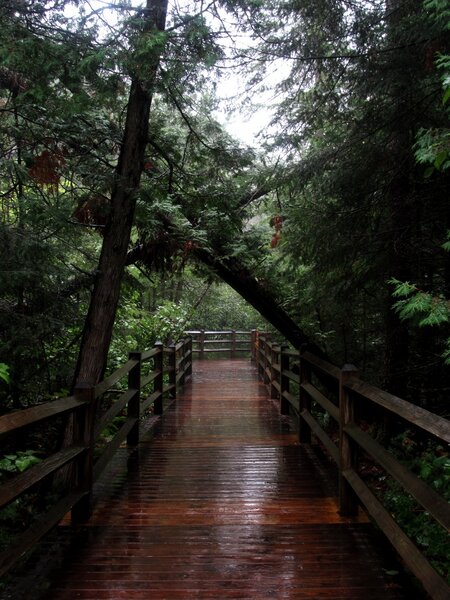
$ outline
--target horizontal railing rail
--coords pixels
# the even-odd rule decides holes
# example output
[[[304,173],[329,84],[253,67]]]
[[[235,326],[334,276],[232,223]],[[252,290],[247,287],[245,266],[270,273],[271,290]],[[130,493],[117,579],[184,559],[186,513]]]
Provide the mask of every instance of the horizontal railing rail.
[[[281,414],[289,414],[291,407],[299,419],[299,440],[303,443],[310,443],[312,433],[320,441],[337,464],[339,476],[339,507],[341,515],[356,516],[359,503],[363,506],[386,536],[408,567],[434,600],[444,600],[450,598],[450,588],[419,549],[401,528],[364,480],[360,472],[360,456],[368,457],[394,480],[440,525],[450,531],[450,506],[447,500],[403,464],[377,440],[361,427],[357,417],[358,409],[368,404],[375,405],[387,415],[401,417],[408,427],[418,428],[424,433],[445,444],[450,444],[450,421],[430,412],[359,379],[356,367],[346,364],[342,369],[306,351],[300,351],[271,342],[263,334],[256,339],[252,354],[257,364],[260,377],[268,387],[270,397],[279,401]],[[314,415],[313,407],[321,407],[337,425],[339,432],[337,444],[330,436]]]
[[[260,334],[257,330],[190,330],[185,332],[193,339],[193,352],[200,358],[204,358],[208,354],[222,354],[232,358],[244,354],[250,356],[253,352],[257,339]]]
[[[127,445],[135,447],[139,442],[141,416],[152,407],[155,415],[162,415],[164,394],[169,394],[171,399],[176,398],[178,386],[183,386],[192,375],[192,339],[188,337],[166,348],[160,342],[147,352],[131,352],[127,362],[97,385],[81,384],[74,390],[74,395],[11,413],[0,417],[0,441],[8,444],[12,438],[43,422],[52,422],[59,417],[64,417],[63,422],[59,423],[61,436],[65,430],[64,446],[24,472],[14,475],[2,484],[0,491],[0,510],[55,476],[61,475],[61,470],[65,468],[65,493],[23,533],[19,534],[10,546],[0,554],[0,576],[6,572],[71,510],[73,521],[83,521],[88,519],[92,511],[93,495],[93,486],[121,444],[126,441]],[[113,436],[99,448],[99,443],[103,431],[114,422],[117,416],[121,422]]]

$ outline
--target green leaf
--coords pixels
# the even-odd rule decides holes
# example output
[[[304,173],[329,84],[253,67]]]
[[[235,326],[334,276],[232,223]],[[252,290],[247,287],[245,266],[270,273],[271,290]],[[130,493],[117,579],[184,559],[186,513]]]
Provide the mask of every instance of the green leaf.
[[[429,477],[432,472],[432,466],[428,463],[423,463],[420,470],[420,474],[421,478],[426,479]]]
[[[450,86],[445,92],[442,100],[442,104],[445,105],[448,101],[450,98]]]
[[[417,290],[416,286],[408,282],[402,282],[392,277],[388,282],[389,283],[396,286],[396,288],[393,293],[393,297],[406,297],[418,291]]]
[[[3,458],[5,459],[0,460],[0,470],[8,472],[14,472],[15,470],[15,466],[13,462],[7,458]]]
[[[10,381],[9,366],[4,363],[0,363],[0,380],[4,381],[5,383],[9,383]]]
[[[441,168],[448,157],[448,153],[447,151],[443,151],[438,154],[434,161],[434,165],[437,169]]]
[[[34,456],[30,455],[32,456],[24,456],[16,460],[16,465],[19,472],[22,472],[26,470],[32,466],[41,462],[41,461],[38,457]]]
[[[440,325],[449,321],[449,310],[446,304],[442,301],[435,301],[431,308],[430,313],[422,319],[420,320],[419,325],[422,326],[433,326]]]

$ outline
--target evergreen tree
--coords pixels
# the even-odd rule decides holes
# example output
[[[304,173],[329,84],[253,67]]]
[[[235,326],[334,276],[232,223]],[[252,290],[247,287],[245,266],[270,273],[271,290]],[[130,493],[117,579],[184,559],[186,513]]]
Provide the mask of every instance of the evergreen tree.
[[[285,174],[279,188],[283,218],[283,242],[278,249],[286,256],[287,272],[294,281],[291,294],[291,309],[311,332],[319,330],[336,362],[350,360],[371,366],[390,390],[404,396],[422,391],[423,380],[439,376],[441,368],[435,364],[436,340],[431,336],[417,336],[393,311],[392,287],[386,283],[392,277],[420,281],[420,285],[437,289],[446,284],[447,258],[436,242],[444,240],[448,222],[448,204],[445,199],[446,177],[425,179],[413,156],[417,133],[431,124],[444,123],[446,113],[442,110],[439,77],[433,60],[436,51],[444,52],[448,41],[419,2],[380,2],[351,4],[326,0],[312,3],[277,2],[239,6],[253,32],[255,43],[244,55],[260,68],[252,83],[264,85],[264,77],[277,60],[289,65],[289,72],[277,89],[282,98],[276,118],[279,128],[272,149],[284,152]]]
[[[81,250],[81,229],[71,224],[72,213],[88,188],[88,178],[74,178],[77,168],[87,173],[99,161],[93,156],[99,145],[77,120],[82,115],[88,121],[99,112],[99,102],[89,90],[95,78],[77,67],[95,51],[95,32],[88,30],[79,33],[72,29],[63,11],[68,3],[3,2],[0,8],[2,27],[0,39],[0,100],[1,104],[0,125],[1,153],[0,170],[1,210],[1,282],[2,298],[0,314],[2,336],[1,359],[11,367],[11,394],[14,405],[18,407],[36,392],[49,394],[66,386],[71,369],[67,362],[79,343],[79,331],[83,318],[83,296],[74,297],[72,293],[90,284],[89,272],[95,263],[96,245],[90,239],[84,242]]]

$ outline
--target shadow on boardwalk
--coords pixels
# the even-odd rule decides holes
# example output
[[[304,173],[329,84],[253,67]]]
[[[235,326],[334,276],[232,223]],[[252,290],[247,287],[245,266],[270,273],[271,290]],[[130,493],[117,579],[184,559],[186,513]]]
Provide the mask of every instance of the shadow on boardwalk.
[[[59,538],[67,540],[65,558],[54,575],[52,585],[41,596],[50,600],[153,599],[241,599],[254,600],[277,599],[388,600],[410,597],[388,573],[397,568],[391,559],[382,558],[371,527],[363,515],[358,519],[340,518],[334,499],[320,480],[313,452],[299,446],[290,419],[280,416],[250,362],[244,360],[224,361],[195,362],[193,380],[157,425],[152,435],[144,436],[140,447],[132,453],[121,449],[103,481],[92,520],[75,531],[68,522],[58,528]],[[127,457],[129,470],[127,479],[124,467]]]

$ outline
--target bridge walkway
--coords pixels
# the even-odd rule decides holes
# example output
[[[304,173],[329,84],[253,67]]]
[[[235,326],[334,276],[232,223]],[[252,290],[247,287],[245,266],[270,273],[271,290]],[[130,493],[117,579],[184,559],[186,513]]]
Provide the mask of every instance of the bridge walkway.
[[[91,519],[80,528],[80,538],[62,564],[46,596],[50,600],[152,599],[267,600],[272,599],[388,600],[408,597],[388,574],[395,566],[379,552],[371,526],[364,516],[343,519],[338,513],[335,499],[327,489],[321,464],[310,449],[299,446],[290,418],[279,415],[278,407],[267,396],[266,389],[258,380],[255,367],[247,360],[195,361],[193,377],[150,435],[144,435],[140,447],[131,454],[127,480],[114,461]],[[67,521],[60,527],[72,527]]]

